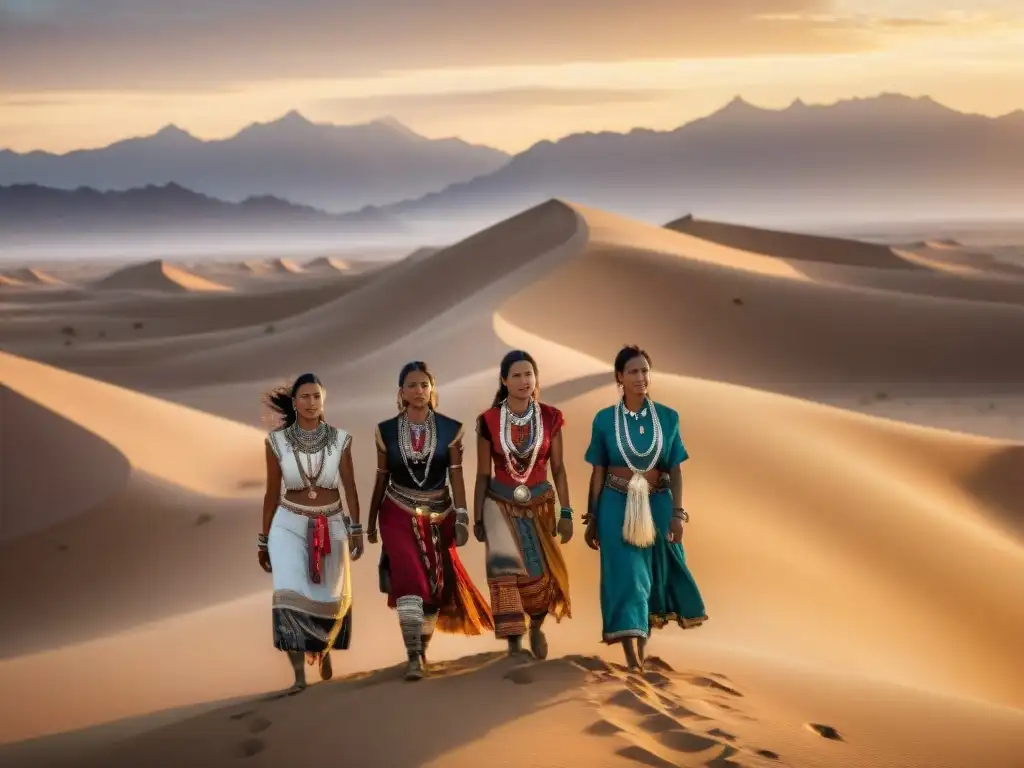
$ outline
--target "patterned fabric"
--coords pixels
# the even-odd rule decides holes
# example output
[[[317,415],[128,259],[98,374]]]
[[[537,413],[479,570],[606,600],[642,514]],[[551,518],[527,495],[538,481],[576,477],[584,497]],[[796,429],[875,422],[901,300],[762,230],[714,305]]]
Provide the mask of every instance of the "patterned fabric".
[[[534,486],[547,480],[551,443],[564,426],[564,416],[560,410],[550,405],[539,403],[544,431],[544,438],[539,450],[535,465],[525,484],[529,486]],[[477,430],[479,435],[491,444],[494,478],[502,483],[514,486],[519,483],[509,475],[506,466],[506,458],[501,446],[500,435],[500,407],[496,407],[484,412],[477,420]],[[522,435],[528,439],[528,432]]]

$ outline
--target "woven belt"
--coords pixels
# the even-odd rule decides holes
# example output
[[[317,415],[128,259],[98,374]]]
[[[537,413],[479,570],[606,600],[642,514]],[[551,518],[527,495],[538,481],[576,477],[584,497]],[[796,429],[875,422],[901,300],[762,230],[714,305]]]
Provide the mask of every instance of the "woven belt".
[[[622,493],[627,493],[630,480],[606,472],[604,486]],[[650,494],[661,493],[670,490],[671,481],[670,475],[662,473],[659,478],[658,481],[650,486]]]

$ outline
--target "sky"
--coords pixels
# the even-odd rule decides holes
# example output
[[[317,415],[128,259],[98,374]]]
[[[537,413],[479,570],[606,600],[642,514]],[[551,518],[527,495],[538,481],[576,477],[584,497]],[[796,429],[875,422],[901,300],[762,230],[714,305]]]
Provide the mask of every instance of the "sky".
[[[203,139],[228,137],[250,123],[271,121],[294,109],[316,122],[356,123],[390,115],[426,137],[456,136],[516,153],[539,141],[582,131],[627,131],[635,127],[670,129],[718,109],[737,95],[763,107],[782,108],[798,98],[813,104],[891,92],[931,97],[958,110],[996,115],[1024,108],[1024,0],[473,0],[0,0],[0,148],[61,152],[104,145],[174,124]]]

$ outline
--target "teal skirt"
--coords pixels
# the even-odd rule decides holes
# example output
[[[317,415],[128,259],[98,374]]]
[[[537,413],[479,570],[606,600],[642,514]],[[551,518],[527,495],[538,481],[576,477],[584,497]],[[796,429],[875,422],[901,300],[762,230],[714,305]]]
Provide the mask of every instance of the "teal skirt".
[[[673,509],[672,496],[668,490],[652,493],[650,497],[651,510],[657,533],[654,545],[648,548],[637,548],[623,541],[622,533],[626,504],[626,493],[605,486],[598,500],[597,525],[600,548],[601,574],[600,600],[602,610],[604,643],[614,643],[629,637],[648,637],[651,629],[674,623],[684,628],[698,626],[708,619],[703,600],[687,565],[682,543],[669,543],[668,538]]]

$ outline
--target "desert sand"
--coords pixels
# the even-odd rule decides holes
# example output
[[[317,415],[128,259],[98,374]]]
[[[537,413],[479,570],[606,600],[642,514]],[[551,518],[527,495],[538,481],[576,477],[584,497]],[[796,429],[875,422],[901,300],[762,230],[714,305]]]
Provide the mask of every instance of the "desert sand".
[[[1024,277],[975,260],[968,269],[951,269],[964,244],[908,248],[772,232],[688,218],[659,227],[552,200],[444,249],[427,249],[374,271],[317,267],[252,271],[249,265],[148,265],[50,273],[64,285],[13,288],[0,298],[0,377],[3,415],[0,562],[5,629],[0,640],[0,763],[20,766],[309,765],[327,762],[372,766],[763,766],[947,768],[1019,768],[1024,748],[1024,337]],[[352,650],[335,655],[335,679],[288,698],[289,666],[270,644],[270,579],[257,566],[254,548],[263,490],[261,392],[310,369],[326,381],[328,419],[352,432],[361,502],[367,505],[374,475],[373,424],[392,415],[396,372],[409,359],[427,359],[438,376],[442,411],[468,422],[491,401],[501,354],[521,346],[538,358],[543,398],[565,411],[567,465],[575,507],[583,510],[589,471],[583,460],[593,413],[615,400],[610,360],[623,343],[640,343],[654,358],[653,398],[678,410],[692,460],[685,465],[686,548],[712,619],[700,629],[656,632],[646,673],[626,674],[616,649],[600,645],[597,557],[578,535],[567,547],[574,617],[550,630],[548,661],[507,660],[494,638],[436,638],[431,676],[416,685],[400,680],[402,645],[396,619],[377,590],[375,546],[355,566],[355,635]],[[472,540],[462,554],[474,580],[483,585],[483,547]]]

